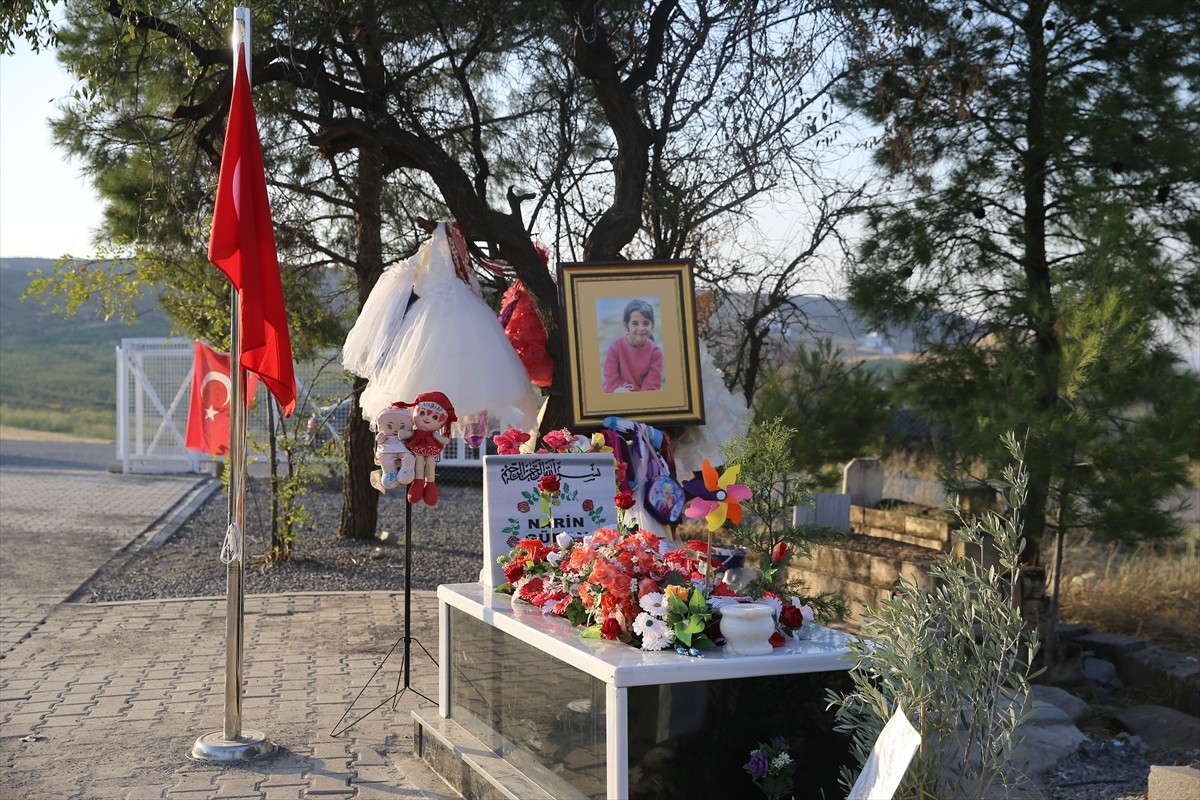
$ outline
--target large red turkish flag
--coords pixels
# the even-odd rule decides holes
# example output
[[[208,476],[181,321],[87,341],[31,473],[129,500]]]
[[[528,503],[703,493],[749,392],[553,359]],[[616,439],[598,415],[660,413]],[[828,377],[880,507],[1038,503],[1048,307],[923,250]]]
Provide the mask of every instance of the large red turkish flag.
[[[239,293],[241,344],[241,367],[259,375],[289,417],[295,408],[296,390],[288,324],[264,171],[261,147],[249,83],[244,64],[244,45],[239,45],[229,119],[225,138],[209,248],[209,260],[224,272]]]

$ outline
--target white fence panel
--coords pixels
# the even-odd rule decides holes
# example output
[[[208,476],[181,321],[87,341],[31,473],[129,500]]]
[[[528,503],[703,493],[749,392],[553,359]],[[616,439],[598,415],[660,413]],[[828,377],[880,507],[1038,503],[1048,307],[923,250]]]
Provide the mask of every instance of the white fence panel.
[[[193,367],[194,341],[187,339],[126,338],[116,350],[117,374],[117,456],[125,473],[215,472],[216,459],[205,453],[189,450],[184,446]],[[316,408],[336,405],[350,393],[348,375],[332,360],[325,365],[295,364],[298,392],[297,406],[294,416],[298,425],[304,426]],[[447,466],[482,466],[481,452],[455,437],[447,446],[439,462]],[[265,402],[266,390],[263,386],[246,422],[250,440],[264,444],[269,438],[268,415]],[[251,461],[263,461],[266,455],[252,451],[248,454]]]
[[[200,472],[200,459],[208,457],[184,448],[193,358],[193,341],[180,339],[124,339],[116,351],[117,371],[117,458],[122,462],[123,472]]]

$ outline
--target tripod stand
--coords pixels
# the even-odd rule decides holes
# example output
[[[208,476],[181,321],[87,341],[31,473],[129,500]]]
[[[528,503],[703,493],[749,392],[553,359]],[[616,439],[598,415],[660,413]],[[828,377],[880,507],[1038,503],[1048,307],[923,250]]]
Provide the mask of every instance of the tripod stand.
[[[420,641],[410,635],[411,627],[411,528],[412,504],[405,498],[405,507],[404,623],[402,635],[394,642],[372,674],[330,732],[330,737],[337,737],[390,702],[393,712],[396,708],[400,698],[406,691],[410,691],[429,702],[437,702],[410,686],[411,666],[411,644],[415,642],[436,667],[438,663]],[[339,729],[338,727],[343,722],[382,669],[387,660],[403,642],[403,656],[401,670],[397,678],[396,689],[393,694],[368,711]]]

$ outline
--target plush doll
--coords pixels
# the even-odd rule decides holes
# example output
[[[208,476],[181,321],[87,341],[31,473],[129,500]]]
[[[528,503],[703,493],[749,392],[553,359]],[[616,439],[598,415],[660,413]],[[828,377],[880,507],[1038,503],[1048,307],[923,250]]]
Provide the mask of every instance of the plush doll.
[[[382,493],[411,482],[415,476],[415,460],[405,443],[414,435],[412,411],[400,404],[394,404],[383,409],[376,417],[373,427],[376,431],[375,461],[382,468],[371,473],[371,485]]]
[[[419,393],[413,403],[399,403],[401,407],[414,408],[413,421],[414,431],[406,446],[415,455],[416,477],[409,486],[407,496],[410,503],[424,502],[432,507],[438,503],[438,493],[435,481],[435,471],[437,458],[450,439],[451,424],[457,421],[454,409],[446,395],[437,391]]]

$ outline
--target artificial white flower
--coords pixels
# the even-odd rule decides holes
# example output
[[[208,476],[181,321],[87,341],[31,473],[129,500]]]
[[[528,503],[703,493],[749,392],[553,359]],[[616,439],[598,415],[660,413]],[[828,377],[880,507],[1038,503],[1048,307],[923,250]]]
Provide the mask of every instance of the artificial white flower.
[[[650,592],[640,598],[639,604],[644,611],[654,616],[661,618],[667,614],[668,606],[664,594],[660,592]]]
[[[641,649],[649,651],[660,650],[669,647],[674,638],[674,633],[664,621],[647,613],[643,612],[635,618],[632,631],[642,637]]]

